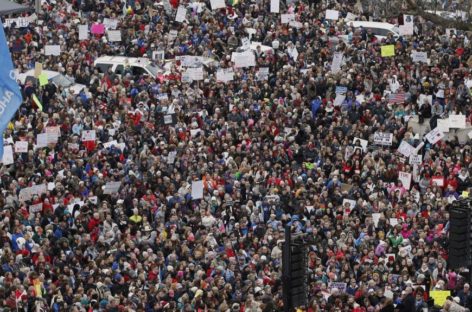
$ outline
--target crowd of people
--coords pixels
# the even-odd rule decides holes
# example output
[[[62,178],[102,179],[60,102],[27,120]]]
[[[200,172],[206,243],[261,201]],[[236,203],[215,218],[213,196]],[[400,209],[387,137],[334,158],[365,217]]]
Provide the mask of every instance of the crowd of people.
[[[352,1],[280,1],[280,13],[294,13],[296,23],[282,23],[280,14],[270,13],[270,1],[232,1],[223,9],[212,10],[210,2],[133,0],[125,4],[114,0],[42,1],[41,13],[25,27],[5,27],[15,67],[21,74],[41,63],[44,69],[57,71],[87,88],[78,94],[49,82],[43,87],[29,81],[20,84],[24,101],[5,134],[5,142],[28,141],[28,152],[14,153],[14,163],[1,166],[0,221],[0,311],[218,311],[283,311],[282,256],[285,226],[290,226],[294,234],[308,234],[308,303],[300,311],[420,311],[433,305],[431,291],[451,291],[442,308],[446,311],[462,311],[472,308],[472,295],[465,271],[448,269],[449,204],[469,195],[472,154],[469,139],[445,138],[433,144],[408,123],[415,118],[428,133],[442,117],[465,115],[469,127],[471,115],[472,61],[470,33],[446,34],[445,28],[414,16],[414,35],[380,38],[363,29],[353,29],[346,17],[367,21],[373,17]],[[104,54],[151,58],[156,50],[165,50],[165,60],[174,62],[168,74],[157,79],[144,75],[99,73],[93,61]],[[231,57],[249,34],[252,41],[277,49],[255,50],[256,66],[235,68],[233,81],[219,82],[216,78],[217,69],[234,67]],[[79,40],[78,25],[104,22],[104,18],[117,18],[122,41],[110,42],[105,34]],[[183,81],[179,55],[205,56],[216,61],[205,67],[204,80]],[[57,142],[37,148],[37,137],[51,128],[61,130]],[[415,164],[396,150],[402,142],[409,143],[422,158]],[[392,133],[391,145],[374,144],[374,133]],[[411,51],[428,52],[428,64],[413,62]],[[44,55],[45,45],[61,45],[61,55]],[[395,45],[395,56],[381,57],[381,45]],[[203,198],[192,198],[192,187],[203,181]],[[340,70],[331,69],[334,54],[344,53]],[[186,21],[175,22],[178,6],[186,7]],[[325,9],[339,10],[339,20],[326,19]],[[96,139],[81,141],[82,131],[95,130]],[[173,124],[164,124],[162,115],[173,111]],[[344,100],[335,101],[338,88],[346,88]],[[399,172],[411,174],[411,186],[399,177]],[[391,94],[405,93],[403,101],[390,101]],[[376,19],[398,25],[399,17]],[[269,67],[269,77],[259,77],[258,70]],[[110,182],[120,187],[109,192]],[[42,108],[33,99],[33,94],[40,100]],[[419,102],[431,95],[432,101]]]

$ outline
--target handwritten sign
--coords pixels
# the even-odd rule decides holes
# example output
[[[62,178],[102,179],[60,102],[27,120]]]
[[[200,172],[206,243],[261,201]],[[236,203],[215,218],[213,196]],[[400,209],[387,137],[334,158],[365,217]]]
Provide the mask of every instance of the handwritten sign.
[[[45,48],[45,52],[44,54],[48,56],[48,55],[59,56],[61,52],[61,48],[60,45],[46,45]]]
[[[405,188],[409,190],[411,186],[411,182],[412,174],[410,173],[400,171],[399,174],[399,179],[402,183]]]
[[[18,141],[16,142],[15,143],[15,153],[27,153],[28,151],[28,142],[26,141]]]
[[[451,295],[451,293],[450,291],[440,290],[431,290],[429,293],[430,297],[434,300],[434,305],[442,307],[446,301],[447,297]]]
[[[402,141],[397,151],[401,154],[406,157],[408,157],[414,152],[415,148],[405,141]]]
[[[386,46],[381,46],[381,56],[384,57],[390,57],[395,56],[395,49],[394,45],[384,45]]]
[[[436,144],[439,141],[444,137],[444,133],[437,127],[431,131],[426,135],[426,139],[432,144]]]
[[[374,134],[373,141],[374,139],[374,144],[381,145],[386,145],[391,146],[393,141],[393,134],[391,133],[379,132],[375,132]]]

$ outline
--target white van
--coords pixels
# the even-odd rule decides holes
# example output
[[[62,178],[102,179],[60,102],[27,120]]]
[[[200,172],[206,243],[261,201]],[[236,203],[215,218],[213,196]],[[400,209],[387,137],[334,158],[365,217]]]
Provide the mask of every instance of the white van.
[[[110,68],[114,74],[123,75],[125,67],[129,66],[131,69],[131,73],[135,76],[148,75],[154,78],[157,78],[159,73],[165,73],[165,70],[163,70],[154,64],[146,58],[138,58],[119,56],[103,56],[96,59],[94,63],[95,69],[96,67],[100,73],[107,73]]]
[[[353,21],[347,23],[347,27],[352,27],[356,30],[361,28],[365,29],[370,32],[376,36],[378,40],[386,39],[388,34],[392,35],[395,40],[400,36],[399,31],[397,26],[392,24],[380,22]]]

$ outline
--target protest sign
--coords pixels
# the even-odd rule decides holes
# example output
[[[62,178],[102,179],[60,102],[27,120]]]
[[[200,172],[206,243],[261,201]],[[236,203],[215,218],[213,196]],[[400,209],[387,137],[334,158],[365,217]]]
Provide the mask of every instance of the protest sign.
[[[291,13],[287,14],[281,14],[281,23],[283,24],[287,24],[291,21],[294,21],[295,19],[295,15],[294,13]]]
[[[341,52],[337,52],[333,54],[333,59],[331,67],[331,71],[334,73],[336,73],[340,71],[343,59],[343,53]]]
[[[36,148],[40,148],[47,147],[48,142],[47,135],[46,133],[42,133],[37,135]]]
[[[96,137],[96,131],[94,130],[83,130],[82,133],[81,137],[81,141],[95,141]]]
[[[39,204],[30,205],[29,208],[29,212],[32,213],[36,213],[41,212],[43,207],[43,203],[37,203]]]
[[[103,20],[103,24],[107,30],[113,30],[117,29],[119,20],[118,19],[114,19],[106,18]]]
[[[413,62],[417,63],[421,62],[426,63],[428,62],[427,53],[427,52],[412,51],[411,55]]]
[[[256,65],[255,56],[253,52],[251,51],[246,51],[244,52],[239,53],[237,52],[233,52],[232,55],[232,60],[235,64],[235,68],[251,67]]]
[[[386,145],[391,146],[393,141],[393,134],[391,133],[379,132],[375,132],[374,135],[373,140],[374,138],[374,144],[381,145]]]
[[[408,157],[414,152],[415,148],[405,141],[402,141],[397,151],[401,154],[406,157]]]
[[[28,142],[26,141],[19,141],[15,142],[15,152],[18,153],[27,153],[28,151]]]
[[[449,128],[450,124],[449,119],[437,119],[437,127],[441,132],[445,133],[449,132]]]
[[[183,5],[179,5],[175,18],[175,21],[178,22],[184,22],[186,19],[186,13],[187,13],[186,9]]]
[[[464,115],[449,115],[449,128],[458,128],[462,129],[466,128],[466,116]]]
[[[426,135],[426,139],[432,144],[436,144],[439,141],[444,137],[444,133],[440,131],[438,127],[437,127],[431,131]]]
[[[444,290],[431,290],[429,293],[430,299],[431,297],[434,301],[434,306],[436,306],[443,307],[445,302],[446,302],[447,297],[451,295],[451,293],[448,289],[448,291]]]
[[[111,42],[121,42],[122,38],[121,37],[121,31],[119,30],[111,30],[107,32],[108,36],[108,40]]]
[[[270,12],[273,13],[280,13],[280,0],[271,0],[270,5]]]
[[[226,7],[225,2],[224,0],[210,0],[211,8],[212,10],[221,9],[225,8]]]
[[[48,55],[59,56],[61,52],[61,49],[60,45],[46,45],[45,47],[44,54],[48,56]]]
[[[191,196],[193,200],[200,199],[204,198],[203,197],[203,189],[204,189],[202,180],[198,180],[200,181],[192,181],[191,190]]]
[[[381,56],[384,57],[390,57],[395,56],[395,49],[394,45],[383,45],[385,46],[381,46]]]
[[[121,185],[121,182],[117,181],[119,182],[110,182],[106,183],[104,187],[103,188],[103,194],[112,194],[117,193]]]
[[[408,190],[409,190],[411,186],[411,182],[412,174],[410,173],[400,171],[399,174],[399,179],[402,183],[404,187]]]
[[[103,24],[95,23],[93,24],[92,25],[90,31],[91,33],[97,35],[101,35],[105,33],[105,26]]]
[[[13,150],[13,149],[12,145],[5,145],[4,148],[3,152],[3,156],[2,161],[3,165],[9,165],[14,163]]]
[[[231,69],[218,69],[216,75],[216,77],[217,81],[226,82],[232,81],[234,78],[234,71]]]
[[[409,164],[412,165],[420,165],[422,162],[422,156],[421,154],[417,155],[419,154],[411,154],[409,157]]]
[[[35,62],[34,78],[38,78],[40,74],[41,75],[43,68],[43,67],[42,63],[38,62]]]
[[[338,20],[339,18],[339,11],[335,10],[326,10],[326,19],[331,20]]]

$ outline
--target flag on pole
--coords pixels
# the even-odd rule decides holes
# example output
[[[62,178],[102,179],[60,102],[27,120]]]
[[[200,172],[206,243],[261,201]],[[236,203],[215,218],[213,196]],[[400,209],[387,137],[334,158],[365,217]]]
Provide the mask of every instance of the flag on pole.
[[[32,97],[34,102],[40,111],[43,111],[43,107],[41,102],[40,101],[37,97],[36,94],[33,94]]]
[[[3,156],[3,133],[23,101],[20,89],[17,83],[14,71],[13,64],[4,32],[3,23],[0,22],[0,160]]]

